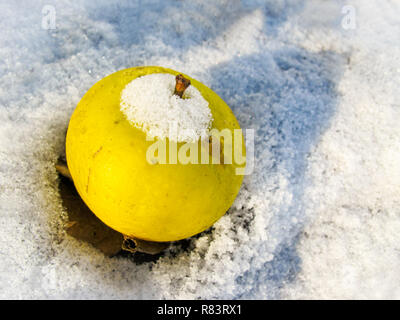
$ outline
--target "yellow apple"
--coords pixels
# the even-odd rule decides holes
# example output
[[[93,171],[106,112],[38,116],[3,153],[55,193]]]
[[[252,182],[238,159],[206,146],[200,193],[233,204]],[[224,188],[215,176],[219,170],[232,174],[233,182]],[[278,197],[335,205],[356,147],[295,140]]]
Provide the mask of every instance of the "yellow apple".
[[[203,231],[215,223],[231,206],[240,188],[244,176],[236,174],[236,168],[243,167],[243,164],[230,163],[214,164],[211,158],[208,164],[187,163],[165,164],[148,161],[148,150],[158,140],[150,141],[143,130],[132,125],[120,108],[121,93],[128,83],[139,77],[155,73],[167,73],[175,76],[181,73],[161,67],[136,67],[119,71],[104,78],[95,84],[84,96],[77,106],[70,120],[66,140],[66,154],[68,167],[77,190],[84,201],[97,217],[110,227],[127,236],[150,241],[173,241],[187,238]],[[212,116],[212,129],[222,130],[227,129],[232,131],[240,127],[234,115],[226,103],[214,92],[203,84],[185,75],[208,103]],[[178,141],[177,146],[178,150],[186,144]],[[205,145],[199,141],[199,145],[202,149]]]

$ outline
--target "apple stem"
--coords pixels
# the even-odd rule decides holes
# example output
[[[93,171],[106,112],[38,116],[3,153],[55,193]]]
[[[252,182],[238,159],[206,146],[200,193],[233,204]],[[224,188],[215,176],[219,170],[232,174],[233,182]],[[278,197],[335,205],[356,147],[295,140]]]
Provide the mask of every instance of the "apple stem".
[[[180,74],[176,76],[176,82],[174,94],[175,95],[180,96],[178,97],[182,98],[184,91],[189,87],[191,83],[189,79],[187,79],[181,74]]]

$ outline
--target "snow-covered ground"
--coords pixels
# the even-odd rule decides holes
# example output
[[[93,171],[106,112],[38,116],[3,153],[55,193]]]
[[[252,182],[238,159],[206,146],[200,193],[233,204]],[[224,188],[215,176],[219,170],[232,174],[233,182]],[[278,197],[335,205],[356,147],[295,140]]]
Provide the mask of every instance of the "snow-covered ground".
[[[400,25],[400,1],[245,0],[197,1],[168,0],[130,1],[12,1],[0,0],[0,298],[128,298],[132,299],[155,298],[295,299],[302,298],[400,298]],[[66,218],[58,187],[59,181],[54,165],[62,151],[68,120],[80,98],[99,79],[118,70],[139,65],[160,65],[182,71],[200,80],[217,92],[232,108],[242,127],[255,129],[255,172],[247,177],[233,208],[214,226],[212,231],[192,240],[186,250],[177,244],[155,262],[136,263],[124,256],[108,258],[92,247],[65,234],[64,225]]]

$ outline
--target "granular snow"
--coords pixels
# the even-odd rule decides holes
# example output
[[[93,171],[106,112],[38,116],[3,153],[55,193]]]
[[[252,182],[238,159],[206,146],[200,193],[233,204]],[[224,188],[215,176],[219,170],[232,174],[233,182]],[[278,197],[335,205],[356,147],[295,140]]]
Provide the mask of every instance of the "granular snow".
[[[158,138],[163,139],[168,138],[173,141],[180,142],[195,142],[203,137],[207,137],[212,123],[212,118],[211,111],[206,100],[202,97],[201,93],[192,84],[186,89],[182,98],[174,95],[175,81],[175,76],[167,73],[156,73],[148,75],[142,76],[135,79],[126,85],[121,94],[121,109],[131,123],[145,132],[150,139]]]

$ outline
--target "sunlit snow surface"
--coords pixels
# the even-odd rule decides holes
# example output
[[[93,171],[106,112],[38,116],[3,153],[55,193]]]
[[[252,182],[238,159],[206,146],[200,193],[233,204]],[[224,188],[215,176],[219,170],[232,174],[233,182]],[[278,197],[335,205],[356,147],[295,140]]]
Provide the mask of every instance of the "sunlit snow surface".
[[[400,298],[400,48],[400,3],[396,1],[195,1],[17,1],[0,1],[0,298],[156,298],[294,299],[299,298]],[[108,258],[92,247],[66,235],[62,229],[67,215],[62,206],[54,164],[61,153],[68,120],[80,98],[98,80],[118,70],[139,65],[159,65],[181,71],[203,82],[214,90],[230,105],[242,127],[255,129],[255,169],[252,175],[246,176],[240,194],[230,211],[208,232],[184,245],[175,245],[157,261],[138,264],[126,257]],[[356,29],[348,29],[344,19],[350,6],[355,9]],[[45,30],[49,9],[55,8],[56,29]]]

